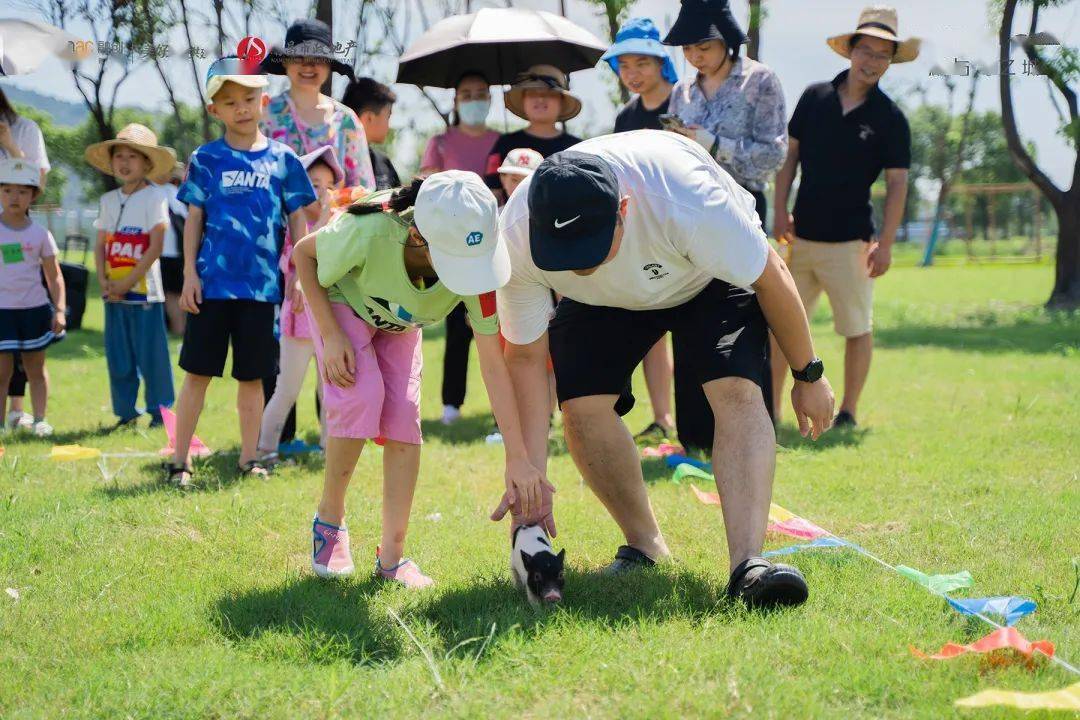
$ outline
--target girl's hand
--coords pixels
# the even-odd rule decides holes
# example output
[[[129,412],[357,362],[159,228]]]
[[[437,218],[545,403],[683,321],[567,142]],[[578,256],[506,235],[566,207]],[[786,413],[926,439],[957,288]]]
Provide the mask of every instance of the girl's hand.
[[[183,287],[179,303],[181,309],[192,314],[199,314],[199,309],[198,305],[202,302],[202,289],[201,280],[195,275],[190,275],[185,274]]]
[[[66,329],[66,315],[64,310],[59,309],[54,312],[54,315],[52,325],[52,332],[56,335],[63,333]]]
[[[296,281],[293,287],[290,298],[292,311],[296,314],[299,314],[304,312],[305,303],[302,289],[299,281]]]
[[[340,388],[349,388],[355,384],[355,351],[347,336],[339,330],[324,337],[323,366],[324,380]]]

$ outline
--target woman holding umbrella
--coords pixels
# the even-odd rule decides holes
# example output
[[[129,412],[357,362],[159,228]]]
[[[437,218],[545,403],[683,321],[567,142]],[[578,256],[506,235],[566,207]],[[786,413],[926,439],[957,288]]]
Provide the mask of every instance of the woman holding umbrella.
[[[488,156],[499,134],[485,126],[491,102],[489,82],[479,71],[465,71],[455,86],[454,104],[449,129],[429,139],[421,164],[421,176],[449,170],[465,170],[483,176]],[[459,420],[466,393],[469,355],[472,338],[472,332],[466,321],[466,310],[464,304],[458,304],[446,319],[446,337],[443,364],[442,396],[443,408],[442,422],[448,425]]]
[[[262,64],[262,70],[268,74],[286,75],[290,81],[288,90],[272,98],[263,117],[263,132],[269,137],[289,146],[300,156],[326,145],[332,146],[345,174],[345,187],[363,187],[374,191],[375,183],[365,132],[356,114],[343,104],[321,93],[320,89],[333,71],[352,78],[352,69],[336,58],[330,28],[319,20],[305,19],[294,22],[286,32],[285,48],[275,47]]]

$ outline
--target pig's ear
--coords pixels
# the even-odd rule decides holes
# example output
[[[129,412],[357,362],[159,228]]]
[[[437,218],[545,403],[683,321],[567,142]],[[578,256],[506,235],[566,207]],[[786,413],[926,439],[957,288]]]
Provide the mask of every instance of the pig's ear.
[[[564,564],[565,552],[565,547],[557,555],[557,559],[559,567],[562,568]]]
[[[523,550],[519,551],[523,562],[525,569],[530,571],[531,567],[532,556],[527,553]]]

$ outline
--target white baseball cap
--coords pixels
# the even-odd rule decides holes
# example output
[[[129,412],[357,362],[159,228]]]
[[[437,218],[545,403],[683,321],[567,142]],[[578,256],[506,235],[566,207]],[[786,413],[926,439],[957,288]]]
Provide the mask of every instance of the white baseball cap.
[[[537,151],[527,148],[517,148],[512,150],[507,154],[497,172],[503,174],[526,176],[531,175],[543,161],[543,156]]]
[[[497,204],[494,196],[477,174],[467,171],[449,170],[431,175],[423,181],[413,211],[413,218],[419,232],[427,242],[435,271],[445,286],[456,294],[464,296],[477,295],[493,291],[509,282],[511,271],[508,252],[497,231]]]
[[[0,160],[0,184],[24,185],[40,189],[40,167],[34,162],[20,158]]]

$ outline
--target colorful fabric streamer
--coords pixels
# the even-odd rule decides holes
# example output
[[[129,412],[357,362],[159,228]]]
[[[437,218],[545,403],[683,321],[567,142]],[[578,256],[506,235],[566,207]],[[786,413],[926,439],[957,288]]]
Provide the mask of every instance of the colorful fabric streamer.
[[[665,457],[665,462],[668,467],[676,467],[681,464],[689,464],[695,467],[709,472],[711,477],[711,463],[695,459],[682,454],[671,454]]]
[[[161,417],[168,437],[168,446],[160,451],[160,455],[172,455],[175,451],[176,417],[174,413],[168,408],[160,406]],[[191,457],[205,457],[211,455],[212,451],[197,436],[193,435],[189,447],[189,453]]]
[[[1029,614],[1033,613],[1038,608],[1034,600],[1017,596],[997,596],[995,597],[954,599],[946,598],[947,602],[956,610],[962,614],[968,615],[983,614],[993,614],[1003,616],[1006,626],[1012,626],[1020,619]]]
[[[778,522],[770,521],[767,527],[767,531],[787,535],[793,537],[804,539],[815,539],[829,536],[828,532],[809,521],[800,517],[794,517]],[[770,513],[770,520],[773,514]]]
[[[58,445],[52,447],[50,453],[49,458],[57,462],[75,461],[87,459],[95,459],[102,456],[101,449],[84,447],[79,445]]]
[[[770,504],[769,521],[772,523],[782,523],[797,518],[797,516],[784,508],[774,503]]]
[[[801,551],[840,547],[849,546],[847,542],[838,538],[828,537],[819,537],[808,543],[791,545],[774,550],[767,551],[763,553],[763,557],[769,557],[793,554]]]
[[[934,593],[940,596],[958,589],[973,587],[973,578],[969,571],[961,571],[953,574],[929,575],[915,569],[902,565],[895,566],[896,571]]]
[[[681,446],[668,443],[660,443],[659,445],[642,448],[641,455],[644,458],[664,458],[674,454],[685,455],[685,449]]]
[[[1080,711],[1080,682],[1059,690],[1044,692],[1020,692],[995,689],[988,689],[969,697],[956,700],[955,705],[963,707],[986,707],[1000,705],[1010,706],[1026,710],[1039,709]]]
[[[714,492],[706,492],[699,489],[691,483],[691,488],[698,500],[704,504],[721,506],[721,501],[718,494]]]
[[[1005,649],[1013,649],[1030,659],[1037,650],[1048,657],[1054,656],[1054,646],[1052,642],[1045,640],[1029,641],[1014,627],[1005,627],[997,630],[971,644],[946,643],[935,655],[927,655],[913,646],[908,646],[913,655],[922,659],[944,660],[954,658],[969,653],[983,654]]]
[[[672,478],[674,482],[679,483],[688,477],[694,477],[712,481],[714,477],[709,473],[700,469],[693,465],[684,462],[676,467]]]

